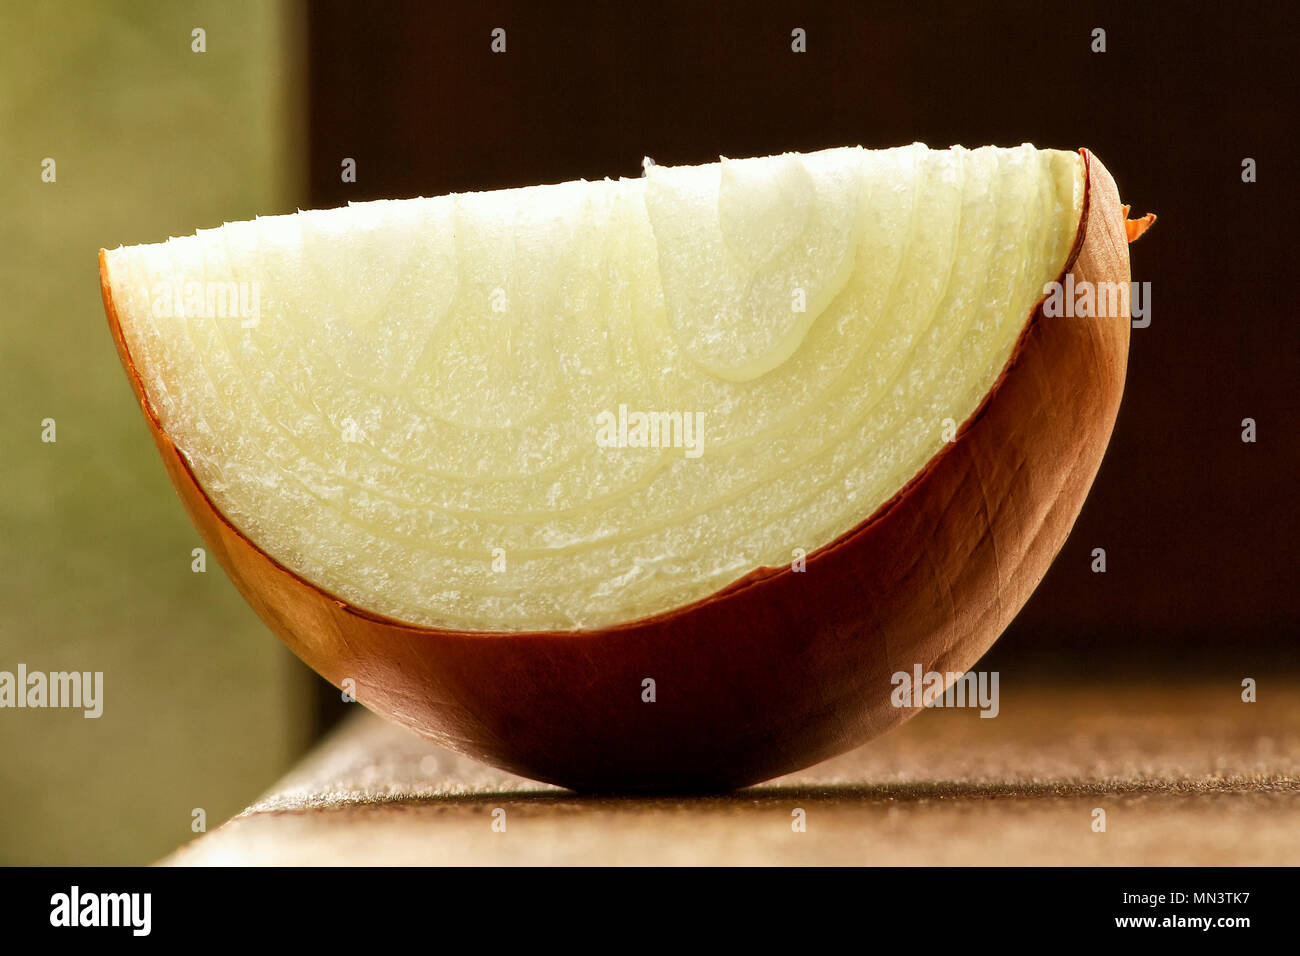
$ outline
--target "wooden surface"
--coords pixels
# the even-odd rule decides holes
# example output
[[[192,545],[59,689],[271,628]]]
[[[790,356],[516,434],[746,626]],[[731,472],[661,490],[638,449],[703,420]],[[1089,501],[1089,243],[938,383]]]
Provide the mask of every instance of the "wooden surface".
[[[1241,703],[1238,677],[1153,684],[1129,682],[1078,687],[1021,680],[1001,688],[1001,714],[992,720],[961,710],[931,710],[867,746],[800,773],[724,796],[680,798],[587,797],[506,774],[451,753],[361,710],[295,770],[248,810],[164,860],[170,864],[881,864],[1284,865],[1300,863],[1300,679],[1261,681],[1260,703]],[[1092,832],[1093,808],[1106,810],[1106,833]],[[792,811],[806,812],[806,832],[793,832]],[[493,832],[495,809],[505,810],[505,832]]]

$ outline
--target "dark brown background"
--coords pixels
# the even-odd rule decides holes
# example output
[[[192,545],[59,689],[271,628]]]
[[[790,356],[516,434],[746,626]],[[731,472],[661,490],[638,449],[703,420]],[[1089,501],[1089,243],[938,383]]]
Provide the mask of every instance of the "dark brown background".
[[[1075,531],[1040,589],[982,666],[1007,669],[1043,665],[1101,676],[1133,665],[1175,670],[1197,662],[1256,676],[1297,663],[1295,598],[1297,313],[1291,266],[1295,197],[1295,15],[1287,4],[1063,5],[1054,13],[1035,3],[960,4],[951,11],[921,4],[599,4],[556,10],[542,3],[393,3],[370,6],[316,0],[309,11],[311,206],[639,173],[643,154],[669,165],[851,144],[883,148],[909,142],[1090,147],[1102,157],[1136,212],[1157,211],[1161,222],[1133,250],[1133,278],[1152,282],[1152,325],[1134,332],[1126,397],[1107,459]],[[1240,164],[1247,155],[1257,160],[1259,182],[1243,184]],[[340,160],[357,159],[358,183],[340,182]],[[1107,549],[1108,573],[1089,571],[1093,547]],[[1258,443],[1241,442],[1241,419],[1258,421]],[[790,52],[792,28],[807,30],[807,53]],[[1107,30],[1107,53],[1090,52],[1092,28]],[[490,31],[507,30],[507,53],[490,52]]]

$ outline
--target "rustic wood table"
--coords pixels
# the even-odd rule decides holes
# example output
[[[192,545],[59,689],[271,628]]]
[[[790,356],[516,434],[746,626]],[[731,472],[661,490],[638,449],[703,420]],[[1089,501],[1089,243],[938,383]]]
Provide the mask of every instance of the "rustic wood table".
[[[933,709],[857,750],[801,772],[731,794],[705,797],[588,797],[500,772],[449,752],[362,710],[333,733],[299,767],[246,811],[162,861],[184,865],[250,864],[365,865],[705,864],[1284,865],[1300,863],[1300,681],[1262,683],[1257,703],[1243,703],[1235,680],[1225,678],[1076,686],[1018,681],[1018,689],[1003,687],[1000,716],[982,720],[975,711]],[[1094,830],[1098,809],[1104,811],[1105,832]]]

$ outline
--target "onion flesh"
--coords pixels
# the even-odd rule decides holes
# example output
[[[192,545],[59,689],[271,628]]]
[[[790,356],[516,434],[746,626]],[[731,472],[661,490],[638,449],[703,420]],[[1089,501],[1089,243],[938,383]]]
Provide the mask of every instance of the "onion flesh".
[[[930,461],[980,404],[1005,366],[1045,284],[1062,274],[1084,211],[1084,165],[1079,154],[1030,148],[933,151],[916,145],[882,152],[850,148],[686,167],[649,167],[644,178],[373,203],[232,224],[159,244],[119,248],[104,256],[121,330],[152,413],[220,514],[277,563],[357,609],[416,625],[478,632],[594,629],[646,618],[706,598],[760,568],[783,566],[832,542],[873,514]],[[640,447],[639,416],[657,415],[662,447]]]

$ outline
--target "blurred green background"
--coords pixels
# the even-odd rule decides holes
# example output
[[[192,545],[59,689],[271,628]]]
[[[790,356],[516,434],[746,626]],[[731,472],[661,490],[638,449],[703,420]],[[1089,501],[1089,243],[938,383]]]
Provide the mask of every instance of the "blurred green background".
[[[0,863],[93,864],[152,862],[191,837],[192,809],[204,808],[210,830],[268,786],[307,744],[310,691],[308,672],[258,621],[214,561],[203,574],[191,572],[191,550],[201,544],[168,482],[112,346],[99,296],[97,249],[158,240],[254,215],[291,211],[301,202],[302,72],[293,39],[302,35],[291,4],[245,0],[60,1],[0,5],[0,283],[8,295],[0,341],[0,474],[0,669],[103,671],[104,711],[97,721],[72,710],[0,709]],[[41,442],[41,421],[56,419],[57,443]],[[206,53],[192,51],[194,28],[206,30]],[[42,161],[55,159],[56,182],[42,182]]]

